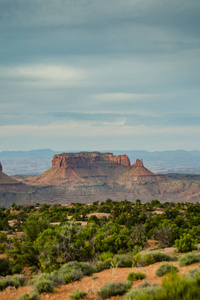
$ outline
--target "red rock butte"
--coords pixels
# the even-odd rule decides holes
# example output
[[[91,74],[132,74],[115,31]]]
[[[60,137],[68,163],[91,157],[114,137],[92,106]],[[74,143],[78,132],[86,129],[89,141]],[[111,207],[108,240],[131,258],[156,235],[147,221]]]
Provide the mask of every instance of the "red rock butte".
[[[87,152],[81,152],[77,153],[65,153],[54,155],[52,162],[52,167],[42,174],[34,177],[30,177],[25,183],[36,185],[62,185],[68,187],[75,187],[75,185],[90,186],[101,185],[113,186],[114,184],[121,185],[121,184],[125,185],[131,181],[148,181],[163,180],[164,176],[153,173],[144,167],[142,160],[137,159],[135,164],[131,165],[130,160],[126,154],[122,155],[113,155],[113,153]]]

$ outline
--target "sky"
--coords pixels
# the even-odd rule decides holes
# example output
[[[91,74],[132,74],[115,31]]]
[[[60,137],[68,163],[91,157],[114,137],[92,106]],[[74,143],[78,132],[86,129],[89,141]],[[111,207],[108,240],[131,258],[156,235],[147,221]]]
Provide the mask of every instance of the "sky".
[[[26,150],[47,148],[64,151],[77,150],[140,150],[157,151],[182,149],[189,150],[200,150],[200,0],[192,0],[67,0],[0,0],[0,151],[11,150]]]

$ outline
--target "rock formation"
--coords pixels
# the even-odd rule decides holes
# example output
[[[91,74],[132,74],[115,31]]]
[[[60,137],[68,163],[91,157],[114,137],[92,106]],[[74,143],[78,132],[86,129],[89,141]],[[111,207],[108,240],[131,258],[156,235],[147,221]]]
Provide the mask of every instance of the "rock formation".
[[[126,199],[132,202],[139,198],[143,201],[150,201],[155,198],[161,201],[200,201],[200,180],[190,180],[173,180],[164,175],[153,173],[143,166],[143,160],[137,159],[135,163],[131,165],[127,155],[114,155],[111,153],[89,152],[82,152],[78,153],[64,153],[53,156],[52,167],[40,175],[27,178],[18,179],[29,185],[21,184],[12,178],[2,172],[2,166],[0,166],[0,205],[12,205],[12,203],[24,203],[28,204],[40,202],[43,203],[69,203],[74,202],[91,203],[98,200],[103,201],[109,198],[115,200],[121,200]]]
[[[42,174],[26,180],[26,183],[37,185],[61,185],[74,189],[76,185],[82,185],[84,188],[88,186],[105,186],[112,187],[117,184],[117,185],[129,183],[131,181],[138,181],[147,179],[147,181],[162,179],[160,175],[155,174],[151,172],[143,166],[143,161],[138,159],[137,159],[135,164],[131,165],[127,155],[113,155],[113,153],[87,152],[81,152],[77,153],[65,153],[54,155],[52,162],[52,168],[51,168]]]
[[[93,168],[98,167],[102,165],[108,167],[115,167],[119,166],[128,167],[130,166],[130,161],[127,155],[114,155],[111,153],[89,152],[80,152],[78,153],[63,153],[58,155],[54,155],[52,162],[52,167],[55,168],[59,167],[70,168],[79,168],[77,169],[83,168],[87,169],[88,168]]]
[[[20,182],[10,177],[4,173],[3,172],[2,164],[0,162],[0,185],[10,185],[17,184],[21,184]]]

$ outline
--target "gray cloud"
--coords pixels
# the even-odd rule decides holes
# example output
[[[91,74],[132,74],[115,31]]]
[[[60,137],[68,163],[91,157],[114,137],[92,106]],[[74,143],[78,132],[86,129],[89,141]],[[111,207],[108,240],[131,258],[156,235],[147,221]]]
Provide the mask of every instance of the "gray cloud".
[[[151,137],[145,137],[149,144],[158,147],[184,148],[184,141],[192,147],[200,148],[198,140],[199,116],[200,105],[199,100],[200,38],[200,2],[196,0],[161,1],[157,0],[103,0],[99,1],[87,0],[76,1],[72,0],[28,0],[1,0],[0,5],[0,36],[1,40],[0,53],[0,130],[8,130],[10,137],[2,139],[4,149],[16,144],[16,139],[19,138],[21,147],[25,147],[24,126],[30,129],[29,147],[51,147],[50,142],[51,138],[36,138],[37,126],[42,126],[43,130],[49,134],[51,126],[76,126],[76,135],[79,129],[88,128],[88,138],[80,139],[80,145],[90,148],[111,149],[106,132],[115,132],[114,127],[119,129],[118,138],[113,136],[113,147],[119,149],[122,142],[127,145],[127,149],[136,145],[128,140],[128,134],[132,135],[136,126],[140,126],[141,138],[134,136],[140,149],[147,147],[141,125],[147,127]],[[72,144],[72,149],[80,149],[78,142],[66,133]],[[56,133],[52,129],[52,136],[60,145],[64,145],[63,140],[56,137]],[[96,129],[99,136],[99,141],[89,134],[91,128],[92,135]],[[98,127],[106,127],[105,140],[100,136],[104,131]],[[16,134],[12,136],[13,125],[17,125]],[[100,141],[106,144],[98,148]],[[163,131],[163,136],[159,131],[160,127]],[[185,132],[183,137],[180,127]],[[165,135],[166,142],[163,141]]]

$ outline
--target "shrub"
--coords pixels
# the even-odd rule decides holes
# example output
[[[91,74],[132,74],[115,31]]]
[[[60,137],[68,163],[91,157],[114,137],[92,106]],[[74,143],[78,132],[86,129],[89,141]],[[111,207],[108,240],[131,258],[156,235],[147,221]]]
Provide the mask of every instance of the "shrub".
[[[178,271],[177,267],[171,264],[164,264],[160,266],[156,271],[156,275],[160,277],[163,276],[168,273],[173,272],[178,272]]]
[[[194,280],[196,280],[199,276],[200,278],[200,268],[196,268],[196,269],[191,270],[187,273],[186,273],[183,275],[186,279],[191,281]]]
[[[181,238],[176,240],[175,242],[175,246],[177,247],[179,252],[188,252],[194,250],[196,250],[197,249],[196,244],[197,244],[197,240],[193,238],[190,234],[184,234]]]
[[[166,300],[171,299],[177,300],[175,299],[190,300],[194,300],[199,299],[200,288],[198,283],[194,281],[187,281],[184,277],[180,277],[176,274],[174,273],[170,273],[164,277],[162,285],[164,292],[165,298],[162,299]]]
[[[162,290],[160,286],[156,285],[154,286],[149,286],[141,288],[138,288],[134,290],[130,290],[123,298],[123,300],[155,300],[159,299],[154,297],[159,294]],[[164,300],[163,298],[162,300]]]
[[[36,289],[39,294],[46,292],[47,293],[52,293],[54,292],[54,288],[52,282],[52,281],[45,279],[47,280],[43,279],[45,280],[42,280],[36,283],[35,286]]]
[[[110,269],[111,267],[111,260],[107,260],[104,262],[99,261],[95,263],[95,267],[98,273],[99,272],[100,272],[106,269]]]
[[[200,254],[196,253],[189,253],[184,255],[183,255],[179,257],[179,264],[180,266],[184,266],[189,265],[196,262],[200,262]]]
[[[83,272],[79,269],[72,269],[66,273],[64,277],[65,279],[65,283],[67,284],[71,282],[79,280],[84,276]]]
[[[155,263],[156,261],[153,255],[154,254],[152,254],[148,253],[150,254],[139,255],[141,254],[137,255],[136,256],[136,266],[147,266]]]
[[[21,286],[25,285],[26,281],[23,275],[14,275],[16,276],[5,278],[1,278],[0,281],[0,289],[1,291],[8,287],[9,286],[11,286],[17,288]]]
[[[97,293],[99,297],[100,296],[103,299],[109,298],[109,297],[118,295],[122,295],[126,293],[131,287],[132,286],[132,282],[128,282],[124,283],[120,282],[108,282],[110,283],[106,283]]]
[[[87,294],[87,292],[83,291],[76,289],[78,290],[76,290],[70,295],[69,295],[71,299],[72,299],[76,300],[85,298]]]
[[[174,256],[171,256],[166,254],[162,252],[154,252],[152,253],[148,253],[143,255],[139,254],[137,254],[134,258],[135,266],[139,267],[143,266],[147,266],[156,262],[167,261],[174,261],[178,259]]]
[[[94,264],[89,263],[85,262],[81,262],[80,265],[82,271],[84,275],[89,276],[98,271],[97,270],[97,269]]]
[[[113,253],[108,251],[109,252],[102,252],[99,256],[99,260],[104,262],[105,261],[110,258],[113,258],[114,256],[114,254]]]
[[[115,256],[112,260],[114,263],[116,262],[117,267],[122,268],[128,268],[133,266],[133,259],[130,255],[126,254],[123,254]]]
[[[36,293],[30,294],[27,293],[17,298],[17,300],[40,300],[41,299],[39,294]]]
[[[4,258],[1,258],[0,261],[0,276],[5,276],[11,274],[12,274],[10,268],[11,270],[10,266],[10,263],[8,259]]]
[[[129,281],[133,282],[139,280],[141,280],[147,277],[146,276],[145,274],[141,272],[136,272],[138,273],[134,272],[132,272],[128,274],[127,279]]]

